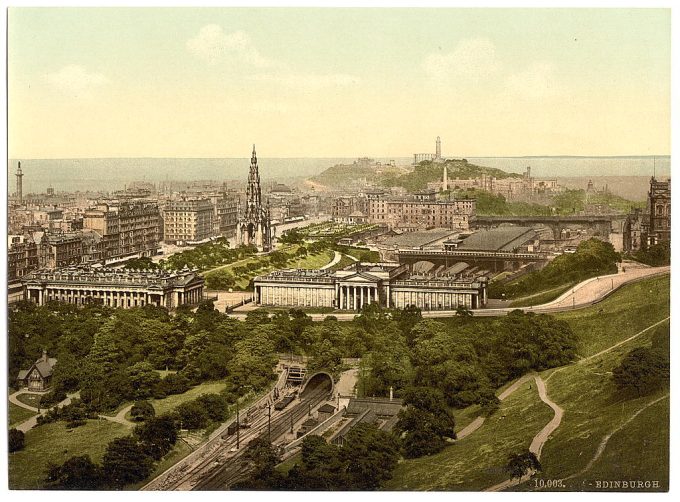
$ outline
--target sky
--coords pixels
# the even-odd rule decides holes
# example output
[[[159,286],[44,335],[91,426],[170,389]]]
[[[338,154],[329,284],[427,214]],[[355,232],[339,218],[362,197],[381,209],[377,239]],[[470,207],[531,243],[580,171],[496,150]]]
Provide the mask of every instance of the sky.
[[[173,157],[248,157],[255,142],[261,157],[406,157],[416,152],[434,152],[434,138],[441,135],[443,155],[454,157],[546,155],[670,155],[670,9],[482,9],[104,8],[11,8],[8,12],[8,153],[10,158]]]

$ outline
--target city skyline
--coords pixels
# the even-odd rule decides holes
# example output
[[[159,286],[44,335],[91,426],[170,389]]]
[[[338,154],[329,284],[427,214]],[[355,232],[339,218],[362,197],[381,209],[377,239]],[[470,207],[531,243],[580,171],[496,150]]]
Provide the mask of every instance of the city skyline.
[[[582,155],[586,156],[663,155],[670,154],[670,11],[662,9],[232,9],[43,9],[13,8],[9,10],[8,50],[9,158],[202,157],[243,157],[243,145],[266,140],[268,157],[348,157],[383,152],[385,156],[408,157],[442,135],[445,153],[469,156]]]

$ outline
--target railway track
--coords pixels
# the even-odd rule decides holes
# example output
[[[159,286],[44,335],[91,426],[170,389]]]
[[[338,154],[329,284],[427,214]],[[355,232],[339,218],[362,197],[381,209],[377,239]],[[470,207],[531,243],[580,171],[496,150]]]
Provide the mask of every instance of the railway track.
[[[247,447],[243,447],[230,458],[225,458],[225,463],[221,465],[220,460],[213,460],[213,467],[206,472],[197,483],[192,486],[191,490],[216,490],[227,489],[231,485],[245,478],[250,471],[250,466],[242,459]],[[291,424],[295,424],[308,414],[310,410],[327,399],[330,389],[324,386],[309,392],[306,396],[301,397],[301,401],[288,410],[284,411],[271,422],[271,442],[275,441],[285,434],[291,428]],[[259,436],[268,434],[267,420],[265,416],[265,423],[257,429],[253,428],[244,436],[243,445],[247,445],[247,443]]]
[[[268,433],[268,408],[265,397],[249,409],[253,410],[249,417],[250,428],[240,430],[240,448],[236,450],[236,434],[228,435],[225,425],[223,432],[212,439],[202,449],[203,453],[192,463],[188,462],[168,470],[167,474],[160,476],[145,486],[142,490],[160,490],[164,491],[181,490],[212,490],[223,489],[244,477],[249,471],[249,467],[241,458],[249,442],[259,436]],[[299,402],[286,410],[275,412],[272,407],[271,432],[271,442],[276,441],[290,429],[291,416],[294,424],[307,414],[309,410],[324,401],[330,392],[330,387],[325,383],[318,388],[307,389]]]

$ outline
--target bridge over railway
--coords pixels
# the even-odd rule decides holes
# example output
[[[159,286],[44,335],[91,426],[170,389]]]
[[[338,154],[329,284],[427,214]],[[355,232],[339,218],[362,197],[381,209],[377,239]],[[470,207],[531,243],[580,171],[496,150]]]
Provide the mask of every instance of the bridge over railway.
[[[493,228],[504,224],[507,225],[530,226],[534,227],[541,226],[551,228],[555,240],[561,239],[564,231],[576,228],[586,228],[592,230],[595,235],[604,237],[608,237],[612,230],[612,222],[625,220],[626,214],[602,214],[600,215],[577,215],[553,216],[476,216],[475,221],[476,228]]]
[[[515,270],[524,264],[537,262],[541,264],[547,263],[549,257],[548,253],[528,252],[492,251],[482,251],[455,249],[449,250],[408,250],[398,250],[398,259],[400,263],[412,265],[422,261],[432,263],[437,266],[450,267],[457,263],[464,262],[469,265],[481,267],[496,272],[510,269]]]

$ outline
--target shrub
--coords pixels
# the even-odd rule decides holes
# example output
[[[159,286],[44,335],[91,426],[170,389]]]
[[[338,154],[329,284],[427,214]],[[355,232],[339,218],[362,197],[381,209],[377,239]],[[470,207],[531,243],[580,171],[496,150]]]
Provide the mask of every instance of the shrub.
[[[24,433],[16,428],[9,429],[8,440],[8,447],[9,453],[11,453],[22,450],[24,447]]]
[[[148,401],[137,401],[131,409],[130,413],[133,420],[138,422],[147,420],[155,416],[155,410],[152,404]]]

